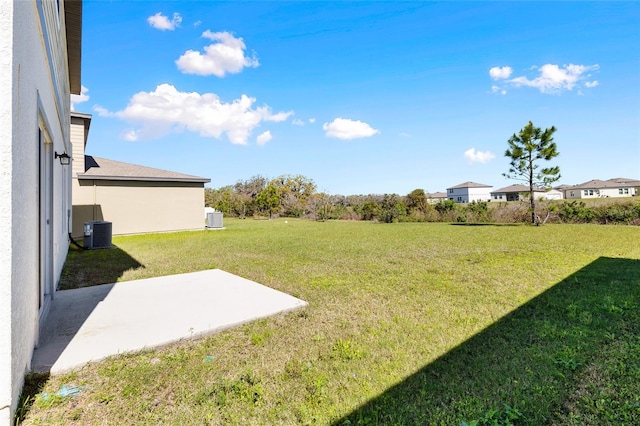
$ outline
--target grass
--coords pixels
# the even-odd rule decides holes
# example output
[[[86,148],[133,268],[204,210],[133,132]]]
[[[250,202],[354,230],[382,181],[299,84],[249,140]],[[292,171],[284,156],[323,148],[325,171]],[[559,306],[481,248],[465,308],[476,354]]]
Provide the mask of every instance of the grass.
[[[640,424],[640,227],[584,225],[516,226],[455,226],[444,224],[379,224],[364,222],[261,221],[224,219],[227,230],[114,237],[115,250],[70,251],[61,285],[68,288],[214,268],[220,268],[304,299],[310,304],[303,310],[263,320],[196,341],[186,341],[167,348],[114,357],[66,375],[52,377],[32,388],[53,396],[62,385],[81,386],[84,391],[74,397],[43,400],[39,393],[23,398],[23,424],[331,424],[464,425],[503,424],[614,425]]]

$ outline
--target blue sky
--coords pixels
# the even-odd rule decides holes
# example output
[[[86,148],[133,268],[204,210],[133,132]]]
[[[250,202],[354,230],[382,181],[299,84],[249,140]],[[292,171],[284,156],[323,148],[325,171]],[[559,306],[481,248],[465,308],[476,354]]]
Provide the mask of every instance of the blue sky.
[[[640,179],[640,2],[339,2],[85,1],[83,12],[82,96],[72,96],[73,110],[93,114],[87,154],[211,178],[210,187],[216,188],[261,175],[271,179],[284,174],[302,174],[315,182],[319,190],[333,194],[408,193],[417,188],[433,193],[469,180],[490,185],[496,189],[516,182],[503,178],[509,163],[504,154],[509,137],[531,121],[540,128],[556,126],[555,140],[561,155],[548,165],[559,165],[564,185],[620,177]]]

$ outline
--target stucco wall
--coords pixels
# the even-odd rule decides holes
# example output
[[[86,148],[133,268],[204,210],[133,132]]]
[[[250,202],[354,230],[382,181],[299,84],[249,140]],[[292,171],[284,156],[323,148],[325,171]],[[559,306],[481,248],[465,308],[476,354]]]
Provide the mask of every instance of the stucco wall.
[[[0,172],[0,425],[10,424],[11,414],[10,406],[12,402],[11,333],[11,303],[12,299],[11,288],[12,257],[11,248],[12,224],[12,193],[11,189],[13,164],[12,157],[12,115],[13,107],[11,103],[3,101],[0,105],[0,158],[4,159]],[[11,100],[12,79],[13,11],[15,4],[11,2],[0,2],[0,100]]]
[[[491,199],[490,193],[492,188],[486,187],[484,188],[469,188],[469,193],[468,202],[479,201],[490,201]]]
[[[617,188],[589,189],[586,190],[590,192],[585,195],[585,189],[571,189],[565,191],[565,197],[569,199],[574,198],[606,198],[631,197],[637,194],[635,188]],[[622,189],[623,194],[620,194],[620,189]],[[625,190],[629,192],[625,194]],[[573,193],[573,196],[570,194]]]
[[[3,159],[0,178],[0,266],[0,424],[9,424],[16,407],[25,374],[30,368],[32,352],[37,341],[40,312],[47,312],[39,309],[39,251],[40,244],[39,201],[39,149],[38,128],[45,125],[53,151],[64,152],[69,148],[68,133],[69,92],[66,71],[64,17],[58,25],[57,2],[20,1],[16,2],[1,1],[0,6],[0,100],[0,153]],[[70,170],[53,161],[53,200],[52,233],[53,279],[57,281],[67,253],[66,214],[71,197],[63,185],[70,182]]]
[[[114,235],[155,232],[203,229],[205,224],[202,215],[204,204],[204,183],[123,181],[95,180],[74,180],[73,193],[74,200],[73,223],[73,237],[82,237],[82,227],[84,222],[95,220],[103,220],[112,222],[112,231]]]
[[[453,192],[446,191],[448,198],[460,203],[467,203],[475,201],[491,201],[491,195],[490,197],[491,187],[485,188],[453,188]]]

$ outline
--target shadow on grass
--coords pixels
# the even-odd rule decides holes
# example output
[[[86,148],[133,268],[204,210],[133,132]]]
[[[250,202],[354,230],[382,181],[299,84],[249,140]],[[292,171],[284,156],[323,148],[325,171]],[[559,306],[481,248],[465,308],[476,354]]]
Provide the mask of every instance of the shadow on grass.
[[[142,264],[132,257],[125,251],[114,245],[110,249],[87,250],[78,249],[71,246],[68,253],[58,287],[59,290],[65,290],[109,283],[114,283],[127,271],[132,269],[145,268]]]
[[[472,227],[481,226],[505,227],[516,227],[525,226],[528,224],[520,223],[489,223],[469,222],[454,222],[456,223],[452,223],[449,225],[458,226],[474,226]]]
[[[640,260],[612,258],[599,258],[477,334],[385,392],[333,424],[338,425],[376,424],[413,425],[444,424],[448,425],[529,424],[640,424],[640,360]],[[615,365],[613,374],[603,374],[604,366]],[[612,409],[597,407],[601,399],[591,400],[594,395],[603,395],[601,404]]]
[[[15,415],[15,424],[18,425],[25,419],[32,406],[37,396],[42,390],[46,384],[50,376],[48,373],[31,373],[26,376],[24,384]]]
[[[96,308],[108,295],[118,279],[127,270],[145,267],[124,251],[113,245],[111,249],[85,250],[70,248],[66,260],[59,285],[59,291],[55,293],[50,305],[48,313],[40,328],[40,334],[37,346],[33,353],[31,368],[34,373],[48,373],[58,360],[87,319]]]

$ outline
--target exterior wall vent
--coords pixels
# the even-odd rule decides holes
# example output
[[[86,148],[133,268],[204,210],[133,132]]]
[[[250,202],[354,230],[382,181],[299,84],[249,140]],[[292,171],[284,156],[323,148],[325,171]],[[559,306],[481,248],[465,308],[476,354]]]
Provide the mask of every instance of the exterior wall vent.
[[[84,222],[84,237],[83,244],[86,249],[111,248],[112,244],[112,223],[105,221]]]

